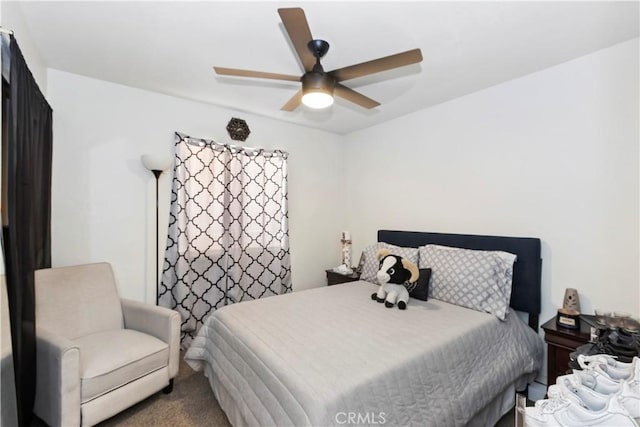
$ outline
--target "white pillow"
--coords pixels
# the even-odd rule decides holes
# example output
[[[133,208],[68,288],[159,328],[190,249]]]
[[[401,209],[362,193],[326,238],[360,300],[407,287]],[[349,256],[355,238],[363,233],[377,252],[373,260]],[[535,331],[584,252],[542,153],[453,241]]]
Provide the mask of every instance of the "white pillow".
[[[363,280],[378,284],[376,275],[379,270],[379,262],[377,258],[377,251],[384,248],[389,250],[391,254],[400,256],[409,260],[418,266],[419,255],[418,248],[401,247],[381,242],[379,242],[365,248],[362,255],[364,259],[360,279]]]
[[[501,251],[486,251],[457,248],[435,245],[427,245],[419,248],[419,268],[432,268],[431,283],[429,297],[483,312],[491,313],[503,321],[509,311],[509,305],[512,287],[513,265],[516,259],[516,255]]]

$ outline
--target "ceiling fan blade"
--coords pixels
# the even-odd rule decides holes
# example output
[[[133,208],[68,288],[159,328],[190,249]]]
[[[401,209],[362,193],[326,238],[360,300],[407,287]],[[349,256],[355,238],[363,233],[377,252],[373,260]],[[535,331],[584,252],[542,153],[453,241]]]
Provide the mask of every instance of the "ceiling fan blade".
[[[301,88],[281,109],[283,111],[292,111],[296,109],[301,103],[303,93]]]
[[[215,72],[220,75],[236,76],[243,77],[259,78],[268,79],[283,80],[300,82],[300,77],[296,76],[273,73],[238,69],[227,68],[221,67],[213,67]]]
[[[380,105],[380,103],[372,99],[365,96],[358,92],[343,85],[338,83],[334,89],[334,95],[338,96],[363,107],[369,109],[376,107]]]
[[[305,71],[311,71],[316,61],[313,54],[307,45],[312,39],[311,32],[303,9],[299,8],[279,8],[278,12],[297,53],[303,66]]]
[[[334,70],[328,73],[338,81],[343,81],[396,68],[416,63],[421,62],[423,58],[420,49],[415,49],[384,57],[339,69]]]

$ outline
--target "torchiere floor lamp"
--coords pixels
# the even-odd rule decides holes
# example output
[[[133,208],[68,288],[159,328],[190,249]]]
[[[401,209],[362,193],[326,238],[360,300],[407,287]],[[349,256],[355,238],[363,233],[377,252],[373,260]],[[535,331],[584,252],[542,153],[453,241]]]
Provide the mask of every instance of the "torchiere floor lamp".
[[[155,223],[156,245],[155,249],[156,269],[156,306],[159,302],[159,229],[159,178],[161,174],[171,166],[172,159],[166,156],[146,155],[142,155],[141,160],[146,169],[150,170],[154,174],[155,180],[156,196],[155,194],[156,208],[156,219]]]

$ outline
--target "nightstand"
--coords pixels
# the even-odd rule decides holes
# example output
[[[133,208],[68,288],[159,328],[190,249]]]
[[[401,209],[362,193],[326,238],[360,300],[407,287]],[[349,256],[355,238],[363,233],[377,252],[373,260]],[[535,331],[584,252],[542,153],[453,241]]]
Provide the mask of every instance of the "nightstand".
[[[326,270],[327,280],[329,286],[337,284],[355,281],[359,280],[360,274],[356,272],[347,275],[338,273],[330,269]]]
[[[556,317],[554,317],[541,326],[545,333],[545,341],[547,344],[547,385],[555,384],[557,376],[568,374],[569,369],[570,353],[576,350],[576,348],[589,342],[590,338],[590,325],[581,318],[579,330],[575,329],[568,329],[556,325]],[[591,320],[592,316],[584,316]]]

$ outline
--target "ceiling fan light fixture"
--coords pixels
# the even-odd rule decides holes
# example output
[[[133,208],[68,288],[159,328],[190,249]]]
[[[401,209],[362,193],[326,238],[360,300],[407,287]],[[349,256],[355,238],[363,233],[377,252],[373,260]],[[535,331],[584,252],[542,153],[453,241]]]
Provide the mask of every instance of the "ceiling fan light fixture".
[[[328,107],[332,105],[334,101],[333,96],[329,93],[318,91],[312,91],[304,94],[302,98],[302,103],[306,106],[310,108],[317,109],[323,109]]]
[[[333,90],[335,86],[335,80],[325,73],[309,72],[302,77],[302,87],[303,91],[302,102],[307,107],[315,109],[321,109],[326,108],[332,105],[334,101],[333,94]]]

